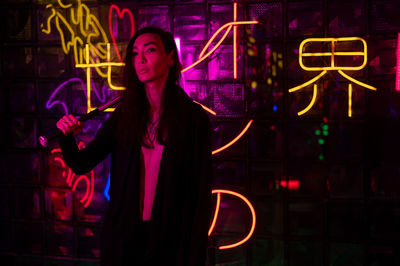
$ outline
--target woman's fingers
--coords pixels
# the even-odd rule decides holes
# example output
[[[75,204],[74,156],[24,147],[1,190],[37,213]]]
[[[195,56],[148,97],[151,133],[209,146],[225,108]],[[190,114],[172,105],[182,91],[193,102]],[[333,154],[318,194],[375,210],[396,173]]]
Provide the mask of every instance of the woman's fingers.
[[[58,129],[59,129],[64,133],[62,134],[67,135],[71,133],[72,132],[75,136],[81,132],[83,127],[83,123],[75,118],[73,115],[67,115],[69,116],[64,116],[58,121],[56,125]]]

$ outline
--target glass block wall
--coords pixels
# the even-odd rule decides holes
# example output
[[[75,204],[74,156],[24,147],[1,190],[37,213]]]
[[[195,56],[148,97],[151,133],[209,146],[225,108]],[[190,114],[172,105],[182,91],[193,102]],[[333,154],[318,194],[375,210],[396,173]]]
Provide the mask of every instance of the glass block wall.
[[[173,33],[179,44],[180,56],[185,70],[181,83],[188,95],[210,109],[213,133],[213,152],[214,190],[220,190],[221,202],[215,226],[210,236],[209,265],[326,265],[400,265],[400,139],[400,58],[400,4],[394,0],[294,0],[236,1],[216,0],[112,1],[6,0],[1,2],[0,99],[0,167],[0,265],[99,265],[99,244],[103,213],[108,204],[109,164],[108,158],[84,176],[75,175],[65,164],[56,143],[51,142],[48,150],[39,146],[38,137],[54,131],[56,121],[66,113],[80,115],[114,97],[118,92],[110,87],[119,85],[120,67],[111,67],[111,76],[107,79],[107,67],[81,67],[86,63],[85,44],[91,48],[89,62],[121,62],[128,39],[135,30],[148,25],[158,26]],[[77,139],[81,147],[89,143],[109,112],[86,123],[84,131]],[[256,225],[249,239],[240,245],[226,250],[221,247],[239,242],[249,234],[254,220]],[[248,25],[225,24],[237,21]],[[253,218],[249,205],[256,211]],[[107,60],[107,42],[110,46]],[[212,199],[217,202],[217,192]]]

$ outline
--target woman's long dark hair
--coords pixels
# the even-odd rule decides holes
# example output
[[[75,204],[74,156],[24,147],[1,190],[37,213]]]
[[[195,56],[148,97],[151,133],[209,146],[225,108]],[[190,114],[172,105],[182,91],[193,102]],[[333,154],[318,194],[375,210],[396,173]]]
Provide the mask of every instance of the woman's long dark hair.
[[[147,130],[150,117],[149,113],[150,109],[150,105],[145,92],[144,85],[138,78],[132,62],[132,50],[135,40],[141,35],[145,33],[151,33],[159,36],[164,46],[165,51],[168,55],[172,50],[173,54],[174,65],[170,67],[168,77],[163,91],[159,121],[158,127],[156,133],[157,141],[161,144],[165,144],[170,127],[176,122],[178,104],[176,101],[178,92],[181,88],[177,85],[179,80],[182,67],[179,58],[176,45],[172,34],[156,27],[144,27],[135,33],[129,42],[126,51],[125,66],[123,72],[123,83],[126,89],[122,93],[122,99],[120,104],[121,112],[121,116],[118,129],[119,137],[124,145],[129,145],[133,143],[137,143],[148,147],[148,143],[144,140],[148,133]]]

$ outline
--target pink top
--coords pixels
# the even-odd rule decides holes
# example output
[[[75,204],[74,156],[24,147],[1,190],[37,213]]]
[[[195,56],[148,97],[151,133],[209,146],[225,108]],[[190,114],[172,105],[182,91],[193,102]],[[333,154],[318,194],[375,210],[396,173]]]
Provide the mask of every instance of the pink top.
[[[144,175],[144,190],[143,207],[142,220],[146,221],[150,220],[157,183],[159,170],[163,151],[164,145],[161,145],[155,141],[154,148],[148,148],[144,146],[141,147],[141,153],[143,160],[144,166],[142,162],[141,175]]]

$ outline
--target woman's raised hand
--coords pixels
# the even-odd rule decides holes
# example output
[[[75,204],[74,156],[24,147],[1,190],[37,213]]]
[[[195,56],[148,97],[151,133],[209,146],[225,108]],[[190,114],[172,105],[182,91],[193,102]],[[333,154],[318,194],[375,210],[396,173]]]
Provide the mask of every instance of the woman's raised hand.
[[[75,137],[77,135],[82,131],[84,123],[78,120],[72,115],[67,115],[65,116],[64,116],[58,121],[56,125],[58,129],[62,131],[64,135],[67,135],[71,133],[71,131]]]

